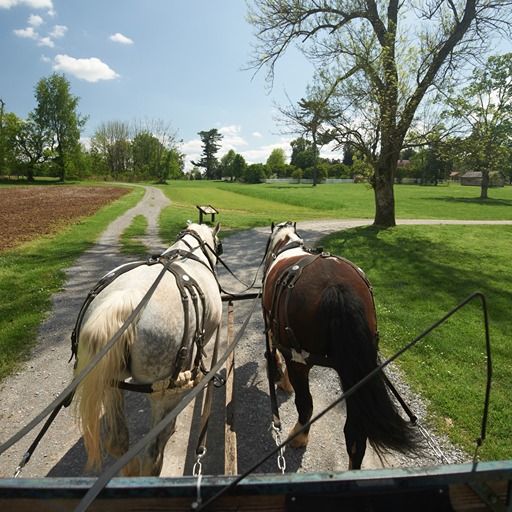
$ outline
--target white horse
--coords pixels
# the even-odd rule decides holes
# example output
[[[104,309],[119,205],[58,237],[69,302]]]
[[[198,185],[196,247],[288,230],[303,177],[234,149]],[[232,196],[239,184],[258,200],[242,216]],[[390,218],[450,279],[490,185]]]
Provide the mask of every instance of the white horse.
[[[76,409],[88,457],[87,468],[100,467],[103,448],[116,457],[122,456],[129,449],[129,436],[124,410],[124,391],[116,387],[116,381],[123,381],[130,376],[135,383],[152,384],[155,391],[149,395],[152,411],[152,427],[164,418],[179,402],[183,392],[198,383],[202,375],[202,348],[221,325],[222,305],[219,286],[215,273],[219,244],[217,236],[219,225],[212,229],[203,224],[191,224],[178,238],[176,243],[166,250],[156,264],[144,264],[134,267],[122,266],[111,272],[118,276],[97,294],[84,312],[79,331],[75,375],[79,374],[116,333],[132,313],[162,271],[162,265],[173,259],[162,280],[139,315],[78,387],[76,397]],[[134,457],[121,471],[124,476],[158,476],[162,470],[164,448],[174,429],[174,423],[158,435],[147,447],[142,457]],[[102,411],[104,415],[104,440],[100,437]]]

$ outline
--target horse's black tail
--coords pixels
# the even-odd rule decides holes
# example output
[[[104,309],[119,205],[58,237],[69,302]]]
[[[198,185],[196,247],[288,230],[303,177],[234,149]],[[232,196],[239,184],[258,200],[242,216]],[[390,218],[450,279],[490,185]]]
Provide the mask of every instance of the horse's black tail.
[[[331,344],[330,356],[336,360],[343,389],[347,391],[378,366],[378,351],[374,333],[370,331],[365,306],[361,298],[350,289],[339,284],[330,286],[323,295],[321,310]],[[357,417],[358,427],[363,430],[373,448],[381,455],[391,450],[409,454],[417,452],[418,446],[416,432],[411,423],[402,418],[388,392],[382,372],[378,373],[347,399],[347,405]]]

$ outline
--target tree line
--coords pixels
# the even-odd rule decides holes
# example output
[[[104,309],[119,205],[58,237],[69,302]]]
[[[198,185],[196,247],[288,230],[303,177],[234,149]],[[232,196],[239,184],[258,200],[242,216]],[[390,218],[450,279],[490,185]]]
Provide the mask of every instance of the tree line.
[[[61,181],[68,179],[97,179],[131,181],[151,180],[164,184],[168,179],[177,179],[184,176],[185,155],[180,151],[180,142],[171,124],[160,119],[135,120],[131,122],[111,121],[100,124],[87,147],[81,141],[81,134],[88,118],[78,112],[79,98],[71,93],[70,84],[64,75],[54,73],[50,76],[40,79],[35,88],[36,107],[28,115],[26,119],[22,119],[14,113],[7,111],[5,102],[0,99],[0,176],[12,176],[23,177],[32,182],[37,177],[56,177]]]

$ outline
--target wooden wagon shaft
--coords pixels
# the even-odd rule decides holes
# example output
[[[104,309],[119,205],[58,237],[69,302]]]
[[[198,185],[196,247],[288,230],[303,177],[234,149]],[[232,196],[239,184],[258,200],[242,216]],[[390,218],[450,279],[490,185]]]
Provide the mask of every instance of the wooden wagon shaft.
[[[225,475],[234,475],[238,474],[237,454],[237,439],[235,427],[235,416],[236,412],[235,407],[234,385],[235,371],[235,352],[233,351],[228,358],[226,362],[225,417]],[[231,300],[228,304],[227,327],[227,347],[229,348],[233,342],[234,336],[234,310],[233,303]]]

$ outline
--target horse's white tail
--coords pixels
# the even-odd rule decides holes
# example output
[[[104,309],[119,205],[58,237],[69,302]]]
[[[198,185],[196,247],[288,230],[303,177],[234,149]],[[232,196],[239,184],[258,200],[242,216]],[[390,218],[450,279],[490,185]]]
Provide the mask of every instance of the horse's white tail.
[[[114,345],[85,378],[78,388],[76,395],[76,412],[84,439],[84,444],[88,456],[87,469],[100,466],[102,448],[101,444],[100,427],[101,413],[104,412],[106,425],[109,431],[114,427],[115,417],[122,405],[122,392],[111,385],[114,381],[122,378],[126,370],[127,357],[129,353],[129,349],[135,340],[136,319],[128,328]],[[81,329],[78,347],[76,375],[80,373],[117,332],[139,303],[144,295],[137,290],[132,289],[114,292],[101,303],[93,312]]]

